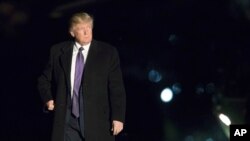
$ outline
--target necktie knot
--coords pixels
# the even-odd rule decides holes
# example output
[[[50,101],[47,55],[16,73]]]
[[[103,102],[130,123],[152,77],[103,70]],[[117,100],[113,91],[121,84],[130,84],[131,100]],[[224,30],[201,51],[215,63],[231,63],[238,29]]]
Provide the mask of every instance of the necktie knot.
[[[79,48],[79,52],[81,52],[85,49],[82,47],[81,47]]]

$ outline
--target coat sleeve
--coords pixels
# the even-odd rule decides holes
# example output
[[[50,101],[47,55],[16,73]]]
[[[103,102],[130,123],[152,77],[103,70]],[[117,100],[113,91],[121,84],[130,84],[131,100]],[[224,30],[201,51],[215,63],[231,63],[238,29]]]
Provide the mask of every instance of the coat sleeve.
[[[120,62],[118,53],[116,49],[114,49],[113,52],[111,61],[109,74],[108,79],[109,90],[110,96],[111,110],[112,120],[117,120],[123,122],[125,122],[126,101],[126,94],[123,81],[122,74],[120,66]]]
[[[38,86],[38,91],[41,97],[42,101],[44,104],[48,102],[48,101],[53,99],[52,92],[52,78],[53,68],[52,70],[53,66],[53,59],[52,50],[51,48],[49,60],[41,75],[39,76],[38,81],[37,88]]]

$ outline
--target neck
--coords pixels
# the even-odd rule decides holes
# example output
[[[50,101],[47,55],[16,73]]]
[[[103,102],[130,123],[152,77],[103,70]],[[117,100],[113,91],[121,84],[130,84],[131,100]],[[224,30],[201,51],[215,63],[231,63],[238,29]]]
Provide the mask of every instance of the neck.
[[[84,46],[90,43],[91,42],[83,42],[85,43],[81,42],[75,41],[82,46]]]

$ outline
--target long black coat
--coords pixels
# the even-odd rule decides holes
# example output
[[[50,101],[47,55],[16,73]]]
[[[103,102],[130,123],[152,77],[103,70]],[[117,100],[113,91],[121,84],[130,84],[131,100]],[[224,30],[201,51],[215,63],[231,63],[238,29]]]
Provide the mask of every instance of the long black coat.
[[[126,97],[125,93],[117,50],[113,47],[105,43],[94,40],[91,43],[83,74],[82,82],[83,90],[84,116],[85,141],[114,141],[114,137],[111,133],[111,128],[112,120],[116,120],[124,122],[125,118]],[[70,84],[70,76],[72,55],[74,42],[69,41],[54,45],[51,49],[49,61],[41,76],[38,78],[38,89],[44,103],[52,99],[55,101],[54,121],[53,124],[52,141],[64,141],[64,134],[67,103],[67,99],[70,94],[71,85]]]

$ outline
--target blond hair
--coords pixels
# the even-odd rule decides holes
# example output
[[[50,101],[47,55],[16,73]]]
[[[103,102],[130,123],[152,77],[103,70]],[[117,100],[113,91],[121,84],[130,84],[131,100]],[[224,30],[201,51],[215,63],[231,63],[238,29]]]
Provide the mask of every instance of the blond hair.
[[[75,13],[70,19],[69,24],[69,28],[71,28],[76,24],[83,22],[90,22],[92,26],[93,29],[93,24],[94,20],[92,16],[87,13],[83,12],[80,13]]]

